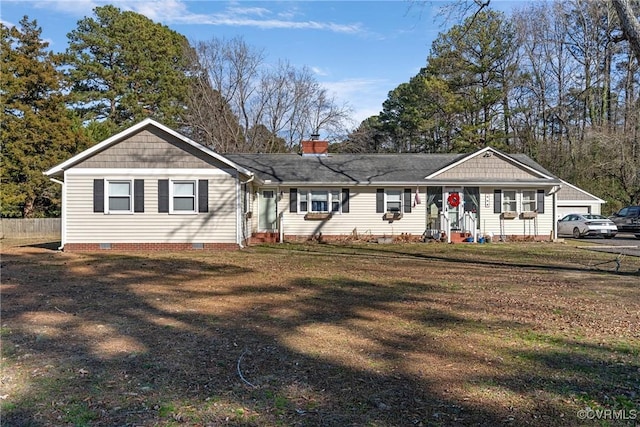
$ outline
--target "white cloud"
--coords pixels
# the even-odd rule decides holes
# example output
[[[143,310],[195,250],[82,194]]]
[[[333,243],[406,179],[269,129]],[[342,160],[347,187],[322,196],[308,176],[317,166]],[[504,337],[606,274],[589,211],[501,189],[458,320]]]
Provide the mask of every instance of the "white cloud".
[[[387,99],[389,83],[386,79],[346,79],[344,80],[329,82],[321,82],[321,85],[334,95],[338,101],[347,102],[349,106],[353,109],[353,118],[357,125],[370,116],[379,114],[382,109],[382,103]]]
[[[264,16],[272,14],[268,9],[255,7],[248,8],[240,7],[231,7],[226,10],[230,13],[240,15],[253,15]]]
[[[251,27],[263,29],[306,29],[321,30],[340,33],[354,34],[364,32],[360,23],[342,24],[330,22],[307,20],[294,20],[295,12],[289,11],[279,14],[274,18],[274,13],[269,9],[262,7],[245,7],[239,6],[241,3],[229,7],[218,13],[200,14],[189,12],[185,2],[178,0],[160,0],[162,1],[128,3],[132,9],[152,19],[165,23],[237,26],[238,27]]]
[[[34,2],[33,6],[40,9],[50,9],[59,12],[65,13],[73,16],[82,17],[91,15],[94,8],[108,4],[107,2],[88,0],[44,0],[42,1]]]
[[[236,2],[219,13],[203,14],[190,12],[187,6],[188,2],[181,0],[161,0],[149,1],[113,0],[109,1],[101,0],[42,0],[34,3],[35,7],[42,9],[49,9],[79,17],[91,16],[94,8],[111,4],[123,10],[131,10],[144,15],[153,20],[165,24],[191,24],[248,27],[264,29],[308,29],[350,34],[365,34],[361,23],[339,24],[341,23],[309,20],[302,19],[298,20],[293,18],[298,14],[295,9],[288,10],[275,13],[265,7],[241,7],[242,3]]]
[[[329,75],[329,71],[327,71],[327,70],[317,66],[311,66],[310,69],[315,75],[320,76],[327,76]]]
[[[162,0],[158,1],[153,1],[149,2],[145,1],[131,2],[127,2],[127,10],[131,10],[143,15],[152,20],[157,22],[161,22],[166,24],[170,22],[175,21],[176,17],[185,16],[190,14],[185,3],[179,0]]]

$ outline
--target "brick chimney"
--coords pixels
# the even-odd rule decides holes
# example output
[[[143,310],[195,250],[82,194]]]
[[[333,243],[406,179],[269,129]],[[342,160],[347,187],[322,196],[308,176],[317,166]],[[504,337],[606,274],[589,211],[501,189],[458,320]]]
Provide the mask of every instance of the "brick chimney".
[[[329,142],[325,140],[319,140],[319,134],[312,134],[310,140],[301,140],[302,152],[302,156],[328,156],[328,150]]]

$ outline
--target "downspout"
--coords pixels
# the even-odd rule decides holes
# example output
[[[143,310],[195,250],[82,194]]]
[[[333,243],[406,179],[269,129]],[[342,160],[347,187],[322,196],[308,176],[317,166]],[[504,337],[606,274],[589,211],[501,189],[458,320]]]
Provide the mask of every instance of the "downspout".
[[[65,182],[54,178],[48,178],[53,182],[61,185],[62,187],[61,196],[62,194],[61,207],[61,245],[56,250],[63,250],[66,242],[66,187]]]
[[[284,197],[284,192],[279,185],[276,190],[277,191],[276,204],[276,211],[278,231],[278,243],[284,243],[284,215],[285,209],[280,209],[281,202]]]
[[[562,184],[558,184],[547,194],[552,196],[553,203],[552,216],[552,228],[553,240],[556,240],[558,238],[557,235],[557,194],[562,188]]]
[[[246,223],[247,219],[243,211],[243,201],[240,200],[240,195],[242,194],[242,190],[240,186],[240,181],[238,178],[237,191],[237,210],[236,210],[238,214],[236,226],[237,228],[236,233],[237,239],[237,243],[241,249],[245,248],[242,242],[242,237],[246,237],[244,232],[246,229]],[[251,183],[255,179],[255,175],[252,175],[248,180],[243,183],[244,185]],[[242,236],[239,235],[242,234]]]
[[[284,243],[284,211],[279,214],[280,219],[279,228],[279,243]]]

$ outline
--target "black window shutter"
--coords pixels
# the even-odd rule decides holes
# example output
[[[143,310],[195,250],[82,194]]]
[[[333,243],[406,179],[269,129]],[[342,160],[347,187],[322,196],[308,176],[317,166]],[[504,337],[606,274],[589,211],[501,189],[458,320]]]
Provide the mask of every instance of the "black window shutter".
[[[198,212],[205,213],[209,212],[208,205],[208,180],[198,180]]]
[[[144,212],[144,179],[134,179],[134,212],[139,213]]]
[[[411,213],[412,208],[411,191],[413,191],[409,188],[405,188],[407,189],[404,189],[404,198],[403,202],[404,206],[404,212],[407,213]]]
[[[384,203],[384,189],[377,189],[376,198],[376,212],[379,213],[383,213],[385,212]]]
[[[545,200],[545,191],[543,190],[538,190],[537,193],[537,212],[543,214],[544,214],[545,210],[544,202]]]
[[[502,190],[494,190],[494,213],[501,213],[502,211],[501,191]]]
[[[349,213],[349,203],[350,193],[348,188],[344,188],[341,190],[342,194],[342,213]]]
[[[165,179],[163,180],[158,180],[158,213],[169,213],[169,180]]]
[[[298,212],[297,211],[297,189],[295,188],[290,188],[289,207],[289,212],[294,213]]]
[[[104,179],[94,179],[93,184],[93,212],[98,213],[104,213]]]

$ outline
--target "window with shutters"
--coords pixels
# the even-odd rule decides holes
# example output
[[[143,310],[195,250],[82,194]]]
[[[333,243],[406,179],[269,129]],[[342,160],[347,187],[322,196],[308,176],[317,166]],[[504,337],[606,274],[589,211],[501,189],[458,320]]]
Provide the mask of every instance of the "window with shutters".
[[[401,190],[386,190],[386,212],[395,213],[400,213],[402,208],[402,194]]]
[[[521,212],[533,212],[537,210],[536,204],[537,198],[537,194],[536,190],[523,190],[522,193],[521,208]]]
[[[414,194],[410,188],[400,189],[386,189],[380,188],[376,190],[376,213],[383,213],[391,214],[398,216],[404,213],[411,213],[412,209],[412,195]]]
[[[197,186],[195,180],[178,180],[174,181],[171,181],[170,192],[170,213],[181,213],[188,214],[197,213]]]
[[[502,190],[502,212],[517,212],[516,190]]]
[[[298,189],[297,193],[298,203],[298,212],[301,213],[338,213],[342,212],[343,202],[342,196],[345,192],[340,190],[312,189]]]
[[[133,205],[132,201],[133,197],[133,186],[131,180],[107,180],[106,183],[107,190],[105,193],[105,204],[106,208],[105,213],[116,214],[126,214],[133,213]]]

